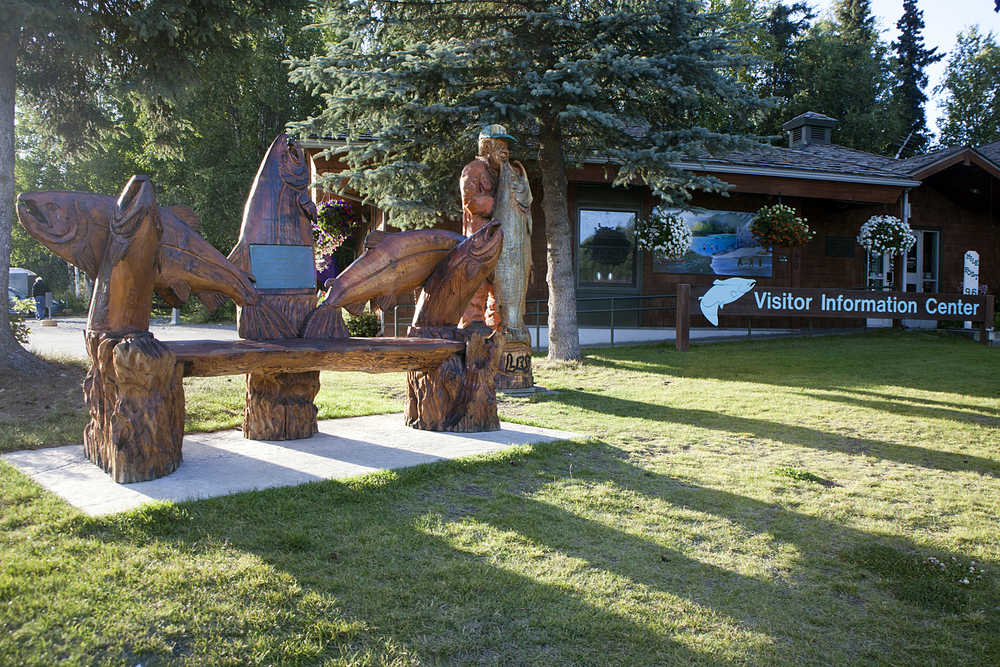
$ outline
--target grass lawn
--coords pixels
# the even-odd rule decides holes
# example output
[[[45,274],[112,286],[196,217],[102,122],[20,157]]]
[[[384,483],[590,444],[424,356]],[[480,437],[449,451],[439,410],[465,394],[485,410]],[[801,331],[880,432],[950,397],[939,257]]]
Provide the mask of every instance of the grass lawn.
[[[591,434],[593,439],[523,448],[470,460],[177,505],[161,505],[102,519],[89,519],[0,463],[0,664],[104,663],[117,664],[636,664],[711,663],[996,665],[1000,660],[1000,350],[932,333],[887,332],[870,335],[696,345],[685,355],[663,345],[592,350],[580,364],[556,365],[536,357],[536,381],[558,392],[500,403],[504,419]],[[323,417],[400,409],[401,375],[328,374],[320,400]],[[189,429],[237,425],[243,391],[240,378],[214,378],[188,384]],[[0,412],[3,450],[63,443],[73,415],[34,414],[32,427]]]

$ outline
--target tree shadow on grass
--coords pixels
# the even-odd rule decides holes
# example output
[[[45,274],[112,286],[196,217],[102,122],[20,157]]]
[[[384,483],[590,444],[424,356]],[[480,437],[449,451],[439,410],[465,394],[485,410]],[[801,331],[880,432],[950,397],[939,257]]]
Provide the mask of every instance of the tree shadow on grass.
[[[681,353],[664,344],[601,349],[588,353],[584,363],[601,367],[699,379],[716,379],[815,389],[837,386],[853,388],[890,384],[922,391],[945,392],[996,399],[1000,395],[993,380],[1000,371],[1000,356],[996,350],[964,340],[929,334],[886,332],[847,336],[724,342],[692,347],[691,352]]]
[[[879,536],[767,502],[657,474],[624,461],[620,450],[599,441],[577,446],[560,443],[535,446],[531,453],[423,466],[350,484],[332,481],[189,503],[179,506],[185,517],[168,514],[142,527],[129,524],[128,516],[95,521],[86,532],[108,540],[140,544],[160,539],[183,549],[197,549],[208,540],[257,556],[292,577],[303,593],[319,595],[328,605],[323,614],[364,629],[353,634],[323,639],[317,659],[371,650],[388,656],[394,646],[420,662],[483,663],[670,664],[680,662],[823,662],[859,659],[904,663],[920,660],[954,662],[953,624],[926,631],[942,635],[941,648],[913,648],[904,635],[942,611],[936,601],[941,581],[912,593],[898,584],[904,575],[884,568],[866,553],[888,554],[913,570],[928,549],[899,536]],[[316,619],[297,611],[272,630],[276,642],[309,632]],[[771,573],[764,565],[783,544],[794,545],[793,571]],[[664,502],[663,516],[646,514],[647,525],[629,523],[628,514],[633,502]],[[985,650],[1000,649],[997,617],[989,616],[979,628],[965,629],[987,643]],[[887,592],[905,605],[872,623],[865,608],[883,609]],[[763,554],[741,553],[741,542],[755,538],[767,542]],[[717,544],[719,523],[747,532]],[[746,558],[763,575],[740,574],[737,563]],[[694,651],[676,636],[710,648]],[[733,569],[707,562],[717,556]],[[574,477],[565,474],[570,461],[576,465]],[[962,555],[933,551],[941,559]],[[676,616],[677,624],[663,623],[663,617]]]
[[[965,422],[970,424],[995,428],[1000,427],[1000,416],[984,415],[978,412],[971,412],[974,408],[959,409],[924,404],[924,400],[905,397],[887,397],[883,399],[867,399],[835,393],[825,393],[804,391],[800,394],[816,400],[841,403],[904,416],[913,416],[931,419]],[[856,392],[862,396],[874,392]],[[836,390],[839,391],[855,393],[850,390]],[[978,408],[986,412],[992,412],[985,408]]]
[[[931,449],[833,433],[801,426],[789,425],[766,420],[734,416],[708,410],[680,408],[613,397],[608,395],[575,390],[561,390],[557,393],[537,397],[536,402],[555,402],[605,414],[694,426],[701,428],[742,434],[751,433],[758,437],[780,441],[787,444],[847,454],[862,454],[921,467],[947,471],[967,471],[994,477],[1000,476],[1000,461],[977,456],[938,451]]]

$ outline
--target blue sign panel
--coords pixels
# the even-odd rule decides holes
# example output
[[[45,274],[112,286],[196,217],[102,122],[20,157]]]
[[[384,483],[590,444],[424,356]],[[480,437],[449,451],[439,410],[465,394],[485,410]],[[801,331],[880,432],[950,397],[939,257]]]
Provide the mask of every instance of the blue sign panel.
[[[256,280],[255,286],[259,289],[315,289],[316,284],[314,258],[312,246],[287,245],[270,245],[250,244],[251,272]]]

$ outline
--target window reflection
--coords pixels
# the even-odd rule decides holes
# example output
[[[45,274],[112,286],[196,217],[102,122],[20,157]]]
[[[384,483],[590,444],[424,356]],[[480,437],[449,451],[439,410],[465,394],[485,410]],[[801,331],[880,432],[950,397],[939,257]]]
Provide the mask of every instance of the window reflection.
[[[592,209],[579,209],[579,235],[578,260],[579,282],[586,283],[608,285],[635,285],[635,223],[636,213],[632,211],[616,211]]]

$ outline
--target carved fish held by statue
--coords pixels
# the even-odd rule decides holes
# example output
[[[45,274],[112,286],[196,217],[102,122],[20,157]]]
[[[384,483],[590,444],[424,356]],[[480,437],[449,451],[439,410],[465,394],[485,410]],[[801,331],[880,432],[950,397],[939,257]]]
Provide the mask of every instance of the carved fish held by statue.
[[[446,326],[455,326],[475,292],[490,273],[494,271],[504,240],[500,223],[491,221],[460,244],[440,262],[425,282],[417,303],[413,319],[413,327]]]
[[[255,303],[257,299],[252,276],[232,264],[191,226],[197,226],[197,218],[192,210],[185,206],[158,207],[162,233],[155,263],[154,288],[170,305],[177,306],[188,299],[192,291],[211,311],[227,296],[241,305]],[[117,202],[115,197],[101,194],[59,191],[23,193],[17,198],[17,212],[20,222],[30,235],[59,256],[83,270],[92,279],[96,279],[111,233],[111,226],[116,216]]]
[[[532,222],[531,214],[532,194],[525,169],[520,162],[511,163],[504,161],[501,165],[492,219],[500,223],[503,234],[503,244],[493,277],[493,289],[502,327],[509,329],[523,329],[526,294],[532,265],[531,246]]]

